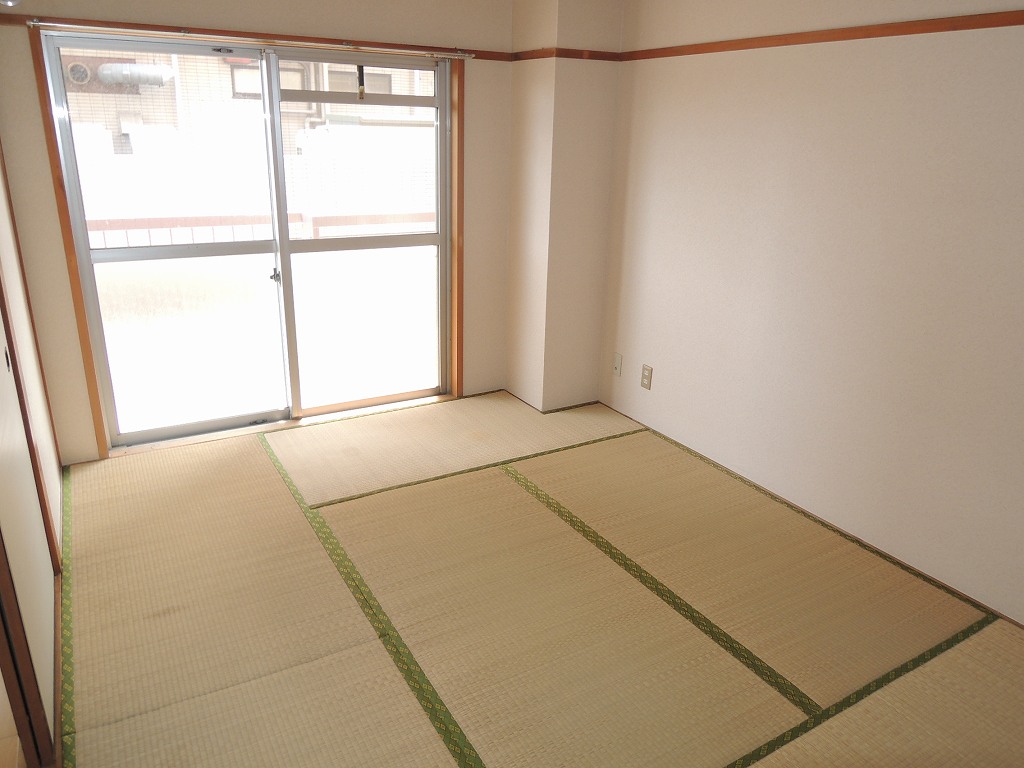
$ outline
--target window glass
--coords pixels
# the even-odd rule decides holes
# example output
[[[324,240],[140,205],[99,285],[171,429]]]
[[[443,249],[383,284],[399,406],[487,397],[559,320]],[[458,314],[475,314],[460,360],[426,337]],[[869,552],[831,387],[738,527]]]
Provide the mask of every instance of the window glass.
[[[290,236],[295,239],[314,239],[335,237],[437,232],[437,158],[436,112],[435,108],[318,104],[316,113],[303,120],[282,113],[285,157],[285,176]]]
[[[264,111],[260,99],[237,98],[232,62],[227,58],[177,54],[61,49],[60,54],[90,245],[93,249],[264,240],[272,238],[271,200],[268,173]],[[243,82],[243,91],[253,83]]]

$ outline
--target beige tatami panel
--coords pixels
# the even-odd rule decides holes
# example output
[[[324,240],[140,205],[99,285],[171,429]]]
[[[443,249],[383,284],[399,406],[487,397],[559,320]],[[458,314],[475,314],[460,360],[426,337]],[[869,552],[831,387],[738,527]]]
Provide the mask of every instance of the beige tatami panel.
[[[422,480],[638,429],[642,426],[602,405],[592,405],[544,415],[506,392],[491,394],[267,434],[268,441],[310,506],[338,500],[388,487]]]
[[[825,707],[982,618],[981,612],[821,526],[718,469],[648,432],[520,462],[514,467]]]
[[[78,766],[84,768],[145,767],[190,768],[304,768],[385,766],[397,768],[420,768],[426,766],[455,766],[455,762],[433,730],[399,674],[389,674],[390,662],[377,639],[305,664],[119,722],[86,731],[77,740]]]
[[[498,470],[491,469],[382,493],[323,508],[322,513],[483,760],[488,766],[722,766],[804,719],[804,714],[715,644]]]
[[[956,768],[967,766],[990,768],[1014,768],[1024,765],[1024,630],[1000,620],[961,644],[764,759],[757,766],[767,768]]]
[[[332,564],[255,435],[123,457],[72,469],[72,611],[76,740],[80,768],[122,765],[445,765],[452,760]],[[318,729],[330,722],[330,740]]]
[[[806,715],[658,596],[653,576],[823,706],[835,702],[951,637],[981,617],[979,611],[649,432],[621,436],[638,425],[600,406],[543,416],[507,395],[499,394],[269,435],[291,453],[292,468],[321,493],[371,494],[310,511],[283,480],[257,435],[141,453],[71,469],[67,565],[73,662],[63,700],[68,766],[417,766],[452,765],[454,760],[341,577],[336,536],[359,571],[359,594],[399,632],[384,641],[403,643],[486,766],[725,766],[793,737],[763,764],[813,766],[1019,765],[1024,761],[1021,746],[1024,633],[1002,621],[881,688],[872,688],[808,721]],[[588,441],[599,442],[514,462],[516,480],[501,469],[465,469]]]

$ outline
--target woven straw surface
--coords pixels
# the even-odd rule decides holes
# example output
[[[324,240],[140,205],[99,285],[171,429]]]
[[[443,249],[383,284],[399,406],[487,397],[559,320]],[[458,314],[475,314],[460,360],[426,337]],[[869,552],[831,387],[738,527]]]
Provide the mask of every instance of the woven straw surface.
[[[825,707],[976,621],[981,612],[821,526],[736,479],[648,432],[519,462],[516,468]]]
[[[452,760],[333,566],[256,437],[245,437],[124,457],[72,469],[72,532],[74,675],[77,760],[79,767],[219,765],[452,765]]]
[[[325,508],[321,510],[487,766],[721,766],[805,718],[801,712],[662,602],[496,468],[379,494]]]
[[[1024,765],[1024,630],[1000,620],[962,643],[759,762],[757,768],[963,768],[1017,768]]]
[[[266,438],[310,506],[397,485],[409,483],[638,429],[640,425],[599,404],[544,415],[504,391],[486,395],[271,433]]]
[[[500,468],[430,478],[628,432],[639,425],[599,405],[544,416],[504,393],[267,435],[310,503],[373,494],[322,508],[318,532],[335,533],[462,730],[488,766],[725,766],[804,721],[804,714],[670,607]],[[360,608],[257,436],[137,454],[72,468],[69,565],[74,672],[63,706],[76,730],[70,762],[84,768],[116,766],[443,766],[455,762]],[[812,697],[829,705],[965,628],[981,616],[979,611],[648,432],[515,462],[519,472]],[[1024,632],[999,621],[764,758],[765,766],[1024,766]]]

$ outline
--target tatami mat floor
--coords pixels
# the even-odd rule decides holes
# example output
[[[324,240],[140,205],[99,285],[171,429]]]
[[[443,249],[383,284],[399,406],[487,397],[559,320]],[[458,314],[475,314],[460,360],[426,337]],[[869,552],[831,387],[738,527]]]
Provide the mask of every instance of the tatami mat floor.
[[[151,451],[72,468],[65,476],[62,739],[65,766],[683,766],[1024,765],[1024,632],[768,496],[602,405],[543,416],[506,393],[494,394],[279,432]]]

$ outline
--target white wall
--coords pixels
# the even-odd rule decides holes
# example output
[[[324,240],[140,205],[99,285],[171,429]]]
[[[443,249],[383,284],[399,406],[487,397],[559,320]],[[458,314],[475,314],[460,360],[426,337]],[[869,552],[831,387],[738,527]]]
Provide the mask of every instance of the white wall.
[[[507,384],[508,282],[509,193],[511,183],[512,97],[512,67],[509,63],[472,60],[466,66],[465,158],[464,285],[464,392],[470,394],[504,388]]]
[[[559,0],[512,0],[513,14],[512,42],[514,51],[523,51],[553,47],[557,44]]]
[[[24,28],[0,26],[0,71],[4,72],[0,101],[0,137],[7,152],[14,207],[20,233],[42,357],[63,464],[97,458],[97,449],[52,182],[27,33]],[[325,5],[308,0],[285,4],[262,1],[248,4],[241,15],[236,5],[193,0],[164,4],[71,0],[32,0],[16,10],[41,15],[168,24],[177,27],[209,27],[283,34],[301,34],[372,41],[503,50],[511,47],[512,9],[508,0],[442,0],[431,4],[408,0],[384,4],[363,0]],[[492,157],[492,151],[506,151],[511,138],[507,126],[510,64],[471,62],[467,69],[467,118],[473,132],[466,145],[467,214],[475,222],[467,228],[465,255],[467,285],[488,286],[492,268],[507,261],[507,217],[497,213],[507,206],[508,171],[505,161]],[[468,393],[499,387],[504,380],[506,308],[504,293],[493,287],[482,296],[474,293],[466,308],[465,388]]]
[[[610,62],[550,59],[519,61],[513,67],[513,188],[510,235],[509,348],[509,390],[542,411],[592,401],[597,397],[607,263],[612,180],[610,159],[614,145],[619,66]],[[621,5],[610,0],[519,0],[515,4],[516,29],[513,37],[517,50],[554,46],[598,50],[617,50],[621,26]]]
[[[558,0],[556,45],[563,48],[601,51],[621,51],[624,2],[620,0]]]
[[[1024,401],[1019,390],[1024,377],[1024,259],[1024,154],[1020,146],[1024,117],[1019,78],[1024,70],[1024,30],[1020,27],[664,59],[624,65],[616,257],[612,269],[606,354],[623,353],[623,378],[603,374],[604,401],[1016,619],[1024,619],[1022,551],[1024,547]],[[653,390],[639,389],[640,364],[654,365]]]
[[[551,184],[551,219],[547,276],[546,341],[544,348],[544,411],[596,400],[599,395],[598,386],[607,274],[612,175],[610,159],[613,153],[617,110],[619,65],[613,62],[558,59],[556,65],[556,87]]]
[[[537,408],[543,408],[544,368],[544,351],[546,326],[548,256],[550,232],[553,134],[555,99],[555,59],[543,59],[515,63],[512,70],[512,183],[511,187],[508,288],[508,388],[520,398]]]

